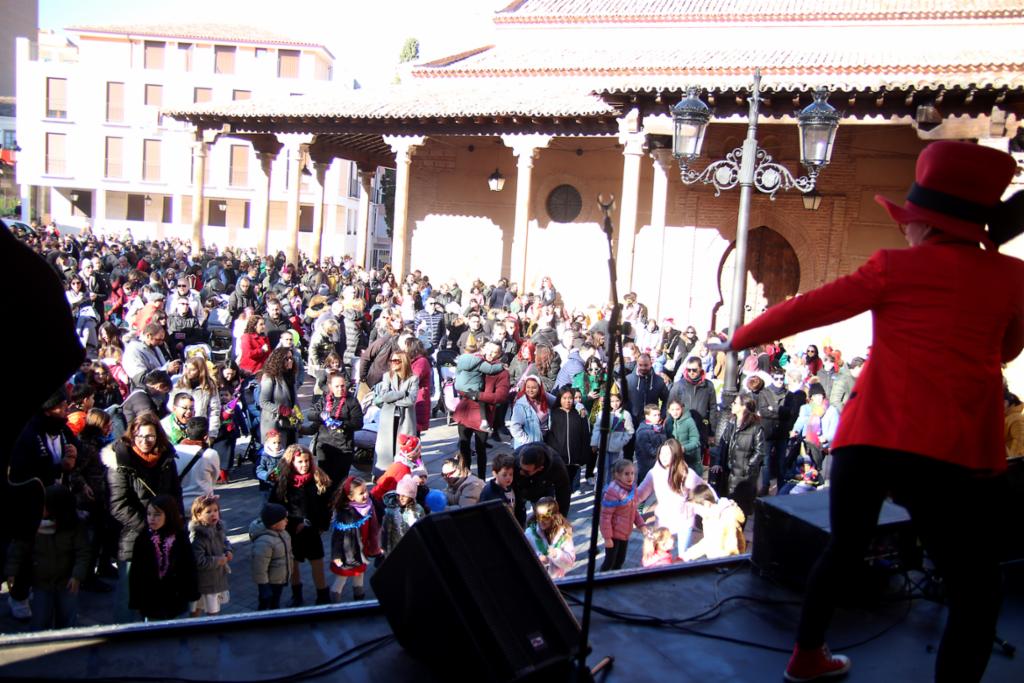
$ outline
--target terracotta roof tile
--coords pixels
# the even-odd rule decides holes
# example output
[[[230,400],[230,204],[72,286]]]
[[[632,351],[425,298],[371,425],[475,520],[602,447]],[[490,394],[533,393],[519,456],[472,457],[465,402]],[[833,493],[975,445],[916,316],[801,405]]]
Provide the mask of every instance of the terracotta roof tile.
[[[444,118],[477,116],[596,116],[612,114],[616,110],[592,92],[592,88],[566,88],[563,83],[539,84],[532,81],[527,84],[509,80],[497,87],[493,81],[460,80],[454,83],[422,82],[377,89],[342,90],[326,95],[266,100],[253,99],[226,103],[210,103],[173,110],[165,110],[163,114],[176,118],[207,114],[242,118],[278,117],[382,120],[389,119]]]
[[[943,43],[892,45],[881,48],[805,48],[758,46],[715,49],[652,45],[633,46],[618,44],[606,46],[590,44],[580,48],[567,45],[539,47],[508,45],[480,52],[445,67],[420,66],[412,72],[419,79],[457,80],[461,78],[530,77],[587,77],[609,82],[640,79],[674,80],[678,82],[736,77],[747,81],[754,68],[761,68],[767,84],[773,80],[782,83],[812,82],[833,85],[845,84],[855,87],[881,87],[901,83],[935,86],[960,85],[973,82],[975,76],[988,78],[995,85],[1024,83],[1024,47],[1021,43],[995,40],[988,46],[955,49]]]
[[[324,45],[296,39],[259,28],[245,25],[206,23],[168,23],[164,24],[81,25],[65,28],[71,32],[128,35],[140,37],[152,37],[233,42],[252,44],[266,44],[317,48],[329,52]]]
[[[1019,0],[756,0],[606,0],[518,0],[495,13],[496,24],[544,24],[720,22],[765,21],[870,20],[1018,18],[1024,16],[1024,7]]]

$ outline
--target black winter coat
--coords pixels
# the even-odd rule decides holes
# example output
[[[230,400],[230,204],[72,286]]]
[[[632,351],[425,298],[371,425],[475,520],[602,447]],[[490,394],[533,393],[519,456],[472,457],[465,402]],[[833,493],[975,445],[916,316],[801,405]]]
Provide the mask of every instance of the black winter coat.
[[[181,505],[182,493],[176,465],[176,455],[173,449],[163,454],[155,466],[149,468],[124,441],[120,440],[102,454],[107,467],[111,515],[121,525],[118,555],[118,560],[131,561],[136,539],[146,528],[146,508],[150,500],[161,494],[171,494]],[[191,557],[191,547],[186,536],[185,544]]]
[[[20,434],[11,451],[9,476],[12,482],[23,482],[37,477],[45,487],[61,481],[63,475],[60,459],[55,464],[47,446],[47,436],[44,432],[42,415],[36,414]],[[81,450],[80,442],[67,427],[62,427],[60,439],[62,448],[66,445],[73,445],[77,450]]]
[[[723,467],[727,482],[725,486],[720,485],[719,490],[737,503],[748,518],[753,513],[753,502],[757,493],[761,467],[766,453],[766,443],[763,428],[759,422],[751,421],[739,429],[733,417],[724,423],[712,456],[712,464]]]
[[[775,394],[770,388],[766,387],[751,395],[756,399],[758,414],[761,419],[761,424],[766,439],[770,441],[780,438],[779,425],[779,413],[782,397]]]
[[[514,479],[512,487],[515,494],[515,516],[521,526],[525,527],[527,501],[535,502],[544,496],[553,496],[558,504],[560,513],[568,517],[571,494],[571,486],[567,469],[565,463],[557,453],[548,446],[544,445],[546,458],[545,467],[532,476],[525,475],[520,468],[520,454],[523,449],[539,447],[535,442],[518,447],[515,453]]]
[[[170,565],[164,577],[159,578],[156,551],[149,529],[145,529],[134,541],[132,552],[132,562],[128,578],[129,584],[129,607],[140,612],[142,616],[151,619],[168,619],[180,616],[188,609],[188,603],[200,598],[195,560],[189,539],[184,531],[178,532],[170,550]]]
[[[283,497],[279,492],[279,486],[275,485],[271,490],[268,502],[281,504],[288,510],[288,530],[293,533],[300,522],[307,520],[313,528],[320,532],[327,530],[330,520],[330,514],[327,496],[327,492],[322,493],[318,492],[315,481],[311,478],[305,486],[299,488],[289,485]]]
[[[591,435],[588,421],[579,414],[574,408],[567,412],[559,407],[551,410],[549,431],[545,435],[544,441],[557,452],[564,462],[574,464],[585,465],[593,456],[590,444]]]
[[[339,418],[342,424],[340,427],[332,428],[322,423],[320,413],[313,416],[315,420],[320,421],[320,425],[316,437],[318,445],[323,444],[329,445],[346,452],[354,452],[354,434],[363,427],[363,411],[358,401],[353,396],[347,396],[344,400]],[[322,402],[326,407],[326,396]]]
[[[362,525],[355,526],[363,519],[356,512],[347,506],[337,516],[335,522],[350,528],[342,529],[332,525],[331,544],[331,560],[340,559],[344,569],[355,569],[365,564],[368,558],[379,557],[383,553],[380,543],[381,528],[375,513],[372,509],[368,518]]]
[[[648,404],[660,405],[662,419],[665,415],[669,399],[669,391],[663,379],[652,370],[646,377],[641,377],[634,371],[627,375],[626,380],[629,404],[624,406],[632,416],[634,427],[643,423],[645,418],[644,406]]]

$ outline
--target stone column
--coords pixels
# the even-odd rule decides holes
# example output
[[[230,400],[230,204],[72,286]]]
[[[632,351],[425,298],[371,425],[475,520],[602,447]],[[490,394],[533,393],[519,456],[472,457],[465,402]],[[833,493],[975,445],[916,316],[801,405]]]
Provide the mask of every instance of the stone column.
[[[617,284],[620,297],[632,289],[633,263],[637,221],[640,169],[645,137],[639,130],[639,118],[634,109],[625,117],[619,120],[620,131],[619,141],[624,147],[623,151],[624,161],[622,190],[618,201],[620,209],[619,220],[615,228],[615,237],[618,280]]]
[[[265,256],[268,252],[270,193],[272,175],[272,165],[277,156],[277,152],[265,151],[257,151],[256,156],[263,175],[262,180],[256,183],[256,192],[251,208],[250,221],[257,234],[257,250],[260,256]]]
[[[673,159],[670,148],[656,148],[651,150],[650,155],[652,159],[653,176],[651,214],[651,226],[656,230],[662,246],[659,255],[658,297],[654,306],[654,316],[660,319],[661,315],[660,308],[662,301],[662,285],[666,257],[664,251],[669,179],[669,173],[672,167]]]
[[[531,210],[532,176],[533,163],[541,148],[545,148],[553,137],[548,135],[503,135],[502,139],[505,145],[511,147],[517,159],[517,173],[515,214],[510,275],[512,280],[518,283],[520,292],[525,292],[528,288],[526,280],[528,256],[529,223]]]
[[[408,218],[409,183],[412,156],[416,148],[424,144],[425,136],[384,136],[384,140],[396,154],[396,178],[394,220],[392,232],[392,271],[398,281],[402,281],[407,273],[409,265],[408,254],[411,241],[407,226]]]
[[[301,143],[290,151],[292,162],[289,169],[289,191],[286,228],[288,233],[285,250],[286,263],[298,265],[298,246],[301,184],[302,172],[306,159],[308,144]]]
[[[31,224],[31,204],[32,196],[31,185],[22,182],[19,187],[21,206],[21,221],[27,224]]]
[[[372,190],[372,182],[377,170],[366,170],[360,164],[358,174],[361,190],[358,212],[355,263],[363,268],[367,267],[368,244],[371,230],[370,221],[370,202]]]
[[[101,188],[94,189],[93,210],[91,220],[94,234],[100,235],[100,231],[104,229],[106,220],[106,207],[107,193],[105,189]]]
[[[205,182],[206,164],[208,153],[208,143],[201,137],[202,133],[197,133],[198,138],[193,144],[194,174],[192,212],[192,255],[197,257],[203,248],[203,237],[205,222]]]
[[[319,264],[321,257],[326,195],[326,175],[332,160],[319,159],[313,162],[314,166],[314,173],[317,183],[316,197],[318,201],[314,204],[313,229],[311,252],[311,259]]]

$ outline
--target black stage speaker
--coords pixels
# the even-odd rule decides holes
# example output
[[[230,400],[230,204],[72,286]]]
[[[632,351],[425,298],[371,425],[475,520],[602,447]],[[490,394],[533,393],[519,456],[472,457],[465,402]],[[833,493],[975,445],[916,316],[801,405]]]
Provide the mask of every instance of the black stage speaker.
[[[566,681],[577,649],[581,630],[575,618],[536,557],[523,532],[502,502],[492,502],[428,515],[413,526],[369,580],[399,643],[413,656],[450,674],[453,662],[468,678],[497,681]]]
[[[807,577],[828,541],[831,533],[829,515],[829,490],[825,489],[801,495],[787,495],[758,498],[755,502],[754,517],[754,537],[751,561],[758,573],[800,589],[805,586]],[[920,565],[920,555],[908,512],[902,507],[885,500],[880,512],[878,525],[865,558],[866,565],[885,574]]]

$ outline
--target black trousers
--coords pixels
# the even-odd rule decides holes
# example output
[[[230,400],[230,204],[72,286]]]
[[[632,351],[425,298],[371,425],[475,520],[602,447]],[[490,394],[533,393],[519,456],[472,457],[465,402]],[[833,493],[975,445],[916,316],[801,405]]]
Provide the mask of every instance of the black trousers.
[[[621,569],[625,561],[628,547],[628,540],[619,540],[613,539],[613,548],[605,548],[605,556],[599,571],[604,571]]]
[[[459,443],[458,441],[460,455],[463,465],[467,468],[471,468],[472,459],[471,454],[471,438],[474,442],[477,458],[477,473],[480,478],[486,480],[487,452],[487,443],[488,433],[476,431],[459,423],[458,427]]]
[[[993,478],[976,477],[970,469],[918,455],[867,446],[853,446],[834,450],[830,498],[831,540],[809,576],[797,639],[801,647],[814,648],[823,645],[838,593],[857,579],[855,573],[866,552],[886,494],[909,511],[914,528],[945,583],[949,616],[937,655],[935,680],[941,683],[978,681],[983,675],[992,649],[1001,598],[998,559],[999,528],[1004,528],[996,515],[1000,482]]]

